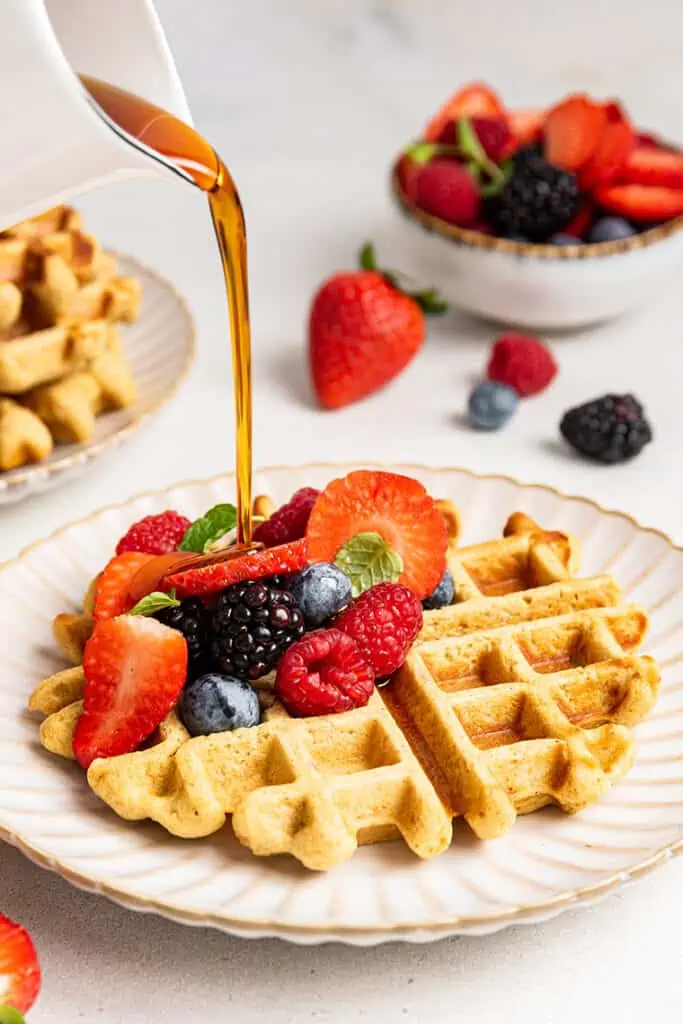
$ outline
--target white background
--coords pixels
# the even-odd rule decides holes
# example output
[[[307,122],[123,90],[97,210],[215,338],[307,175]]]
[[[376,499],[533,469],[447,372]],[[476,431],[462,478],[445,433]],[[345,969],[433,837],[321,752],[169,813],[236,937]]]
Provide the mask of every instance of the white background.
[[[638,122],[683,137],[683,8],[678,0],[580,0],[551,5],[545,0],[411,0],[201,0],[158,0],[198,126],[221,152],[241,187],[249,224],[255,379],[255,457],[257,464],[370,457],[468,466],[550,483],[622,509],[682,540],[680,459],[683,302],[680,286],[667,286],[656,304],[618,323],[552,340],[562,370],[552,390],[524,405],[507,431],[491,436],[474,435],[460,421],[468,388],[484,362],[496,328],[453,314],[437,323],[417,361],[391,388],[361,405],[333,414],[316,411],[307,382],[304,341],[308,303],[317,284],[329,273],[350,266],[361,241],[372,236],[391,263],[417,271],[386,193],[387,162],[459,82],[482,77],[498,87],[512,106],[541,104],[575,88],[623,97]],[[30,926],[40,950],[45,974],[43,994],[30,1022],[262,1021],[460,1021],[562,1024],[573,1022],[680,1021],[683,875],[679,862],[593,910],[571,913],[542,927],[418,947],[297,949],[275,941],[249,943],[127,912],[75,891],[3,847],[0,853],[0,908]],[[66,521],[137,491],[233,468],[230,361],[220,273],[203,198],[181,186],[145,183],[122,187],[82,200],[88,223],[108,244],[135,254],[170,277],[190,300],[199,330],[199,355],[193,374],[178,398],[134,440],[55,493],[0,512],[0,561]],[[564,407],[608,390],[633,390],[649,406],[657,441],[632,465],[607,470],[574,460],[557,442],[557,422]]]

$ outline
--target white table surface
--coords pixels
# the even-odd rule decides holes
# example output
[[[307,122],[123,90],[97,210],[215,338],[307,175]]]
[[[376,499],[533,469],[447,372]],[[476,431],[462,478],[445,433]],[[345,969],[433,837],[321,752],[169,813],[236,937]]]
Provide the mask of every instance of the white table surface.
[[[350,265],[360,241],[372,236],[392,264],[411,268],[410,252],[385,192],[386,162],[457,83],[479,76],[496,83],[513,105],[541,103],[576,87],[622,96],[641,122],[681,136],[683,9],[678,1],[580,0],[550,8],[545,1],[460,3],[443,0],[252,0],[248,5],[232,0],[158,0],[198,124],[223,154],[241,186],[248,217],[251,257],[255,390],[255,457],[257,464],[363,458],[463,465],[549,483],[621,508],[683,541],[680,459],[683,299],[680,288],[667,287],[657,304],[615,324],[552,340],[562,369],[552,390],[523,406],[506,432],[486,437],[469,432],[460,420],[470,381],[482,366],[496,328],[453,314],[437,323],[416,363],[390,388],[369,401],[332,415],[313,406],[303,359],[306,312],[313,290],[326,274]],[[593,909],[570,913],[550,923],[479,939],[455,939],[424,947],[389,946],[367,951],[331,946],[304,950],[275,941],[250,943],[128,912],[77,891],[5,848],[0,851],[0,909],[25,922],[36,938],[45,970],[44,990],[30,1022],[262,1021],[462,1021],[555,1024],[584,1021],[681,1021],[683,865],[676,863]],[[199,356],[193,374],[177,399],[130,443],[91,467],[87,475],[50,494],[0,512],[0,561],[70,519],[136,492],[232,468],[233,450],[230,361],[219,267],[202,198],[188,189],[144,182],[89,196],[81,204],[89,224],[108,244],[132,252],[170,277],[191,301],[199,330]],[[557,442],[557,421],[566,406],[609,390],[633,390],[649,405],[658,440],[633,465],[607,470],[572,459]]]

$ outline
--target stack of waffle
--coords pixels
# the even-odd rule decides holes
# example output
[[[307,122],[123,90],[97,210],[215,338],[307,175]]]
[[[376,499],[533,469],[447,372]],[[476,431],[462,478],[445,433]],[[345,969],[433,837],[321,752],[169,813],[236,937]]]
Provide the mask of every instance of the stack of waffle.
[[[135,399],[135,385],[122,350],[116,322],[133,322],[139,313],[140,285],[134,278],[118,275],[115,258],[102,250],[94,236],[82,232],[80,217],[73,209],[61,206],[0,233],[0,472],[45,459],[57,443],[87,442],[94,430],[96,417],[103,412],[128,406]]]
[[[510,517],[503,538],[469,547],[450,546],[449,563],[456,585],[456,604],[425,614],[424,626],[402,669],[361,708],[337,715],[294,720],[271,698],[262,725],[193,739],[173,711],[144,750],[94,762],[86,775],[91,789],[125,820],[154,819],[174,835],[192,839],[218,831],[230,814],[236,837],[258,855],[290,853],[311,869],[327,869],[347,859],[359,845],[400,836],[419,857],[433,857],[451,844],[453,817],[463,817],[478,838],[490,839],[508,832],[518,816],[552,803],[573,814],[600,798],[632,766],[635,755],[633,728],[652,708],[658,693],[659,671],[651,658],[636,654],[647,628],[647,614],[638,606],[623,604],[619,588],[609,576],[575,579],[579,563],[578,541],[567,535],[543,530],[524,514]],[[42,712],[41,742],[51,753],[71,758],[73,731],[82,711],[83,677],[82,651],[93,626],[91,586],[83,614],[57,616],[54,633],[64,655],[77,665],[39,683],[30,700],[30,710]]]

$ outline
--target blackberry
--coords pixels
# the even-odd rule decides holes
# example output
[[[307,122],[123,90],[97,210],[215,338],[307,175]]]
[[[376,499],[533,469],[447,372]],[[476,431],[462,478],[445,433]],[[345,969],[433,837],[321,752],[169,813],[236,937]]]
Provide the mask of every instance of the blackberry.
[[[565,412],[560,424],[560,432],[567,442],[584,456],[605,464],[616,464],[636,456],[653,438],[652,428],[646,418],[641,404],[631,395],[620,395],[608,394]]]
[[[293,595],[280,587],[273,586],[272,580],[252,580],[231,585],[219,595],[214,606],[211,620],[210,663],[214,671],[248,680],[258,679],[273,669],[286,649],[304,633],[305,627],[302,611]]]
[[[203,672],[206,662],[208,639],[208,614],[202,602],[196,598],[187,598],[178,606],[165,608],[155,613],[153,617],[161,623],[182,633],[186,640],[188,649],[188,678],[192,679]]]
[[[571,221],[578,211],[580,204],[580,194],[576,175],[548,163],[536,148],[526,148],[514,157],[512,174],[498,195],[489,200],[487,210],[489,218],[501,236],[522,235],[533,241],[542,242],[558,232]]]

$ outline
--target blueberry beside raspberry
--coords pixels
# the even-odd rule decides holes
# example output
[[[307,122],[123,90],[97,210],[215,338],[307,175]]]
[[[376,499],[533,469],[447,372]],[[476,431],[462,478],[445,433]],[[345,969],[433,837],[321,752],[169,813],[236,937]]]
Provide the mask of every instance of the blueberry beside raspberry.
[[[307,627],[312,628],[319,627],[349,604],[352,597],[352,587],[349,577],[336,566],[329,563],[317,563],[309,566],[291,579],[289,583],[289,589],[301,608]]]
[[[438,585],[430,596],[422,601],[423,610],[434,610],[451,605],[454,601],[455,593],[455,589],[453,577],[448,567]]]
[[[476,385],[468,400],[468,414],[471,425],[478,429],[485,430],[495,430],[501,428],[512,416],[519,402],[519,398],[515,390],[505,384],[494,381],[483,381]]]

